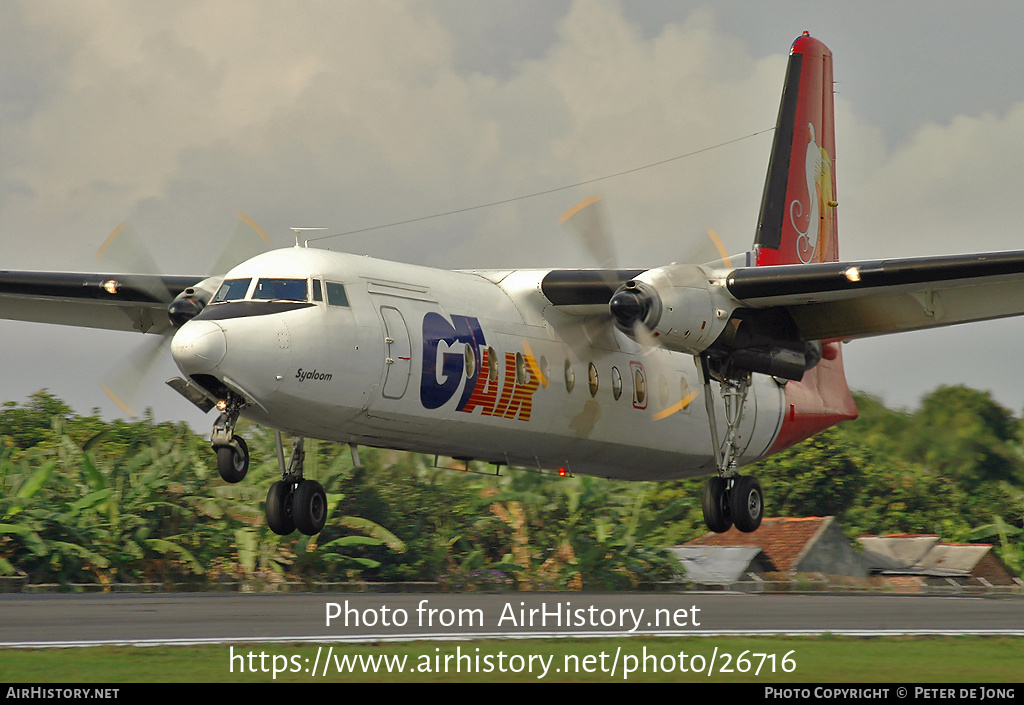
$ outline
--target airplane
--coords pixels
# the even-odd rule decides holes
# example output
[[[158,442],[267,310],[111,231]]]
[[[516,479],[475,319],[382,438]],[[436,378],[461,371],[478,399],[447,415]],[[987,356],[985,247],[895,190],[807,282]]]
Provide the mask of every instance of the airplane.
[[[249,450],[235,427],[241,416],[275,430],[281,479],[270,486],[265,504],[267,524],[278,534],[319,534],[330,512],[322,485],[303,476],[305,437],[350,444],[356,463],[360,444],[553,472],[635,480],[665,480],[710,475],[701,496],[705,523],[711,531],[756,531],[764,513],[764,495],[757,477],[739,474],[741,468],[858,414],[843,369],[842,344],[856,338],[1024,314],[1024,251],[842,263],[838,254],[832,54],[822,42],[805,32],[792,44],[753,246],[744,254],[705,264],[674,263],[646,269],[443,270],[309,247],[308,242],[259,255],[212,277],[56,272],[0,272],[0,318],[146,332],[170,339],[171,355],[182,374],[167,383],[204,412],[218,409],[210,437],[222,479],[239,483],[249,467]],[[594,216],[594,202],[586,202],[570,212],[570,220]],[[284,459],[283,433],[295,436],[289,460]]]

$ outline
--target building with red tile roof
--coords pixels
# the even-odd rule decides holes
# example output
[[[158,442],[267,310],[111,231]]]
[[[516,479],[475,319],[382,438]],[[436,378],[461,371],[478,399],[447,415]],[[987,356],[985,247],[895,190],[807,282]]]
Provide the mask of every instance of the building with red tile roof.
[[[744,533],[733,528],[723,533],[709,533],[684,545],[689,546],[710,546],[731,547],[738,546],[759,547],[780,573],[814,573],[858,577],[867,577],[869,573],[868,566],[849,539],[842,533],[834,517],[778,518],[764,519],[760,527],[754,532]]]

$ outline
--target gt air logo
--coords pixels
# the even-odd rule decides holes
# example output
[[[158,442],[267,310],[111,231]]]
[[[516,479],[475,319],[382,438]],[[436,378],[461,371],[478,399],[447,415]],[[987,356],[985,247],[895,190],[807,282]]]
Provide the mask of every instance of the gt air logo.
[[[532,396],[540,385],[540,377],[536,363],[529,354],[504,352],[504,374],[500,374],[499,354],[487,347],[483,332],[476,318],[453,315],[450,322],[439,314],[431,312],[425,315],[423,321],[423,365],[420,389],[421,402],[426,409],[438,409],[450,400],[463,387],[455,410],[470,413],[479,408],[482,415],[529,421],[532,410]]]

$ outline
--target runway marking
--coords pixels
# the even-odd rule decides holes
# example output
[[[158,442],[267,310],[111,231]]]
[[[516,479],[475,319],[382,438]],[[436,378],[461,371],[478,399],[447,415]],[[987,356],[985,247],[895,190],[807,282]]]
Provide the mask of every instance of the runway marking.
[[[640,632],[629,633],[617,632],[540,632],[509,634],[481,633],[466,633],[455,635],[443,633],[417,634],[339,636],[319,635],[315,636],[202,638],[133,640],[129,639],[21,642],[0,642],[0,648],[42,649],[111,646],[134,646],[141,647],[284,643],[344,643],[487,640],[509,639],[587,638],[686,637],[748,637],[767,636],[818,637],[826,635],[864,638],[922,636],[963,636],[1024,637],[1024,629],[992,630],[893,629],[885,630],[817,629],[793,630],[766,630],[716,630]]]

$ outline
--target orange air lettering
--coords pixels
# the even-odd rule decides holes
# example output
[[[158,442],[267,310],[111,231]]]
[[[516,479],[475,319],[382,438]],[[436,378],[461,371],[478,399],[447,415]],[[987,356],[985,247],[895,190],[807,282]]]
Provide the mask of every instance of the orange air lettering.
[[[492,381],[490,373],[490,359],[488,349],[483,349],[481,368],[477,377],[475,386],[465,405],[459,410],[470,414],[479,407],[482,415],[492,416],[529,421],[532,413],[532,397],[540,385],[540,379],[535,370],[539,369],[531,356],[527,356],[527,365],[528,379],[524,384],[518,384],[516,378],[516,358],[514,353],[505,353],[504,379],[501,385],[500,398],[498,391],[499,383],[496,378]]]
[[[515,384],[515,354],[506,352],[505,354],[505,362],[504,381],[501,395],[496,406],[493,411],[493,415],[498,416],[503,416],[512,398],[512,394]]]
[[[477,376],[476,384],[470,397],[460,411],[470,413],[479,406],[483,415],[492,415],[498,393],[498,384],[497,379],[491,382],[489,352],[485,347],[482,351],[482,361],[481,368]]]
[[[536,362],[529,355],[526,367],[529,376],[524,384],[516,384],[511,400],[503,415],[507,419],[515,418],[518,411],[518,420],[529,421],[532,410],[532,397],[540,385],[540,377],[533,371],[538,369]],[[512,356],[512,368],[506,367],[506,375],[515,376],[515,360]]]

